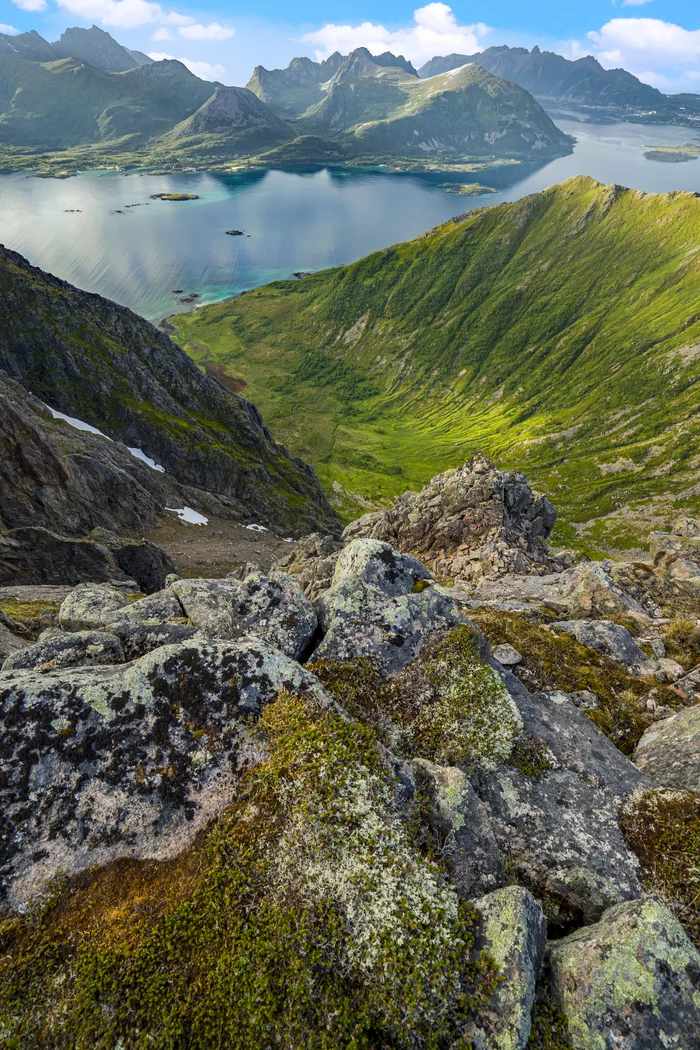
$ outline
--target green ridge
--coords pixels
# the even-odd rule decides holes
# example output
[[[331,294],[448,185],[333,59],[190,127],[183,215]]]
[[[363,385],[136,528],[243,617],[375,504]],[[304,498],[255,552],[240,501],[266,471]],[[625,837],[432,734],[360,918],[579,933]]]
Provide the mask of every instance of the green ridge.
[[[435,473],[459,465],[479,448],[504,467],[520,467],[555,503],[561,514],[555,538],[592,551],[636,547],[651,530],[682,511],[698,512],[698,379],[700,375],[700,201],[693,193],[647,194],[579,177],[517,202],[472,212],[410,242],[378,252],[356,263],[295,281],[276,283],[177,319],[179,341],[199,363],[212,358],[247,383],[246,393],[260,407],[278,439],[314,463],[327,488],[343,486],[335,498],[347,515],[422,485]]]

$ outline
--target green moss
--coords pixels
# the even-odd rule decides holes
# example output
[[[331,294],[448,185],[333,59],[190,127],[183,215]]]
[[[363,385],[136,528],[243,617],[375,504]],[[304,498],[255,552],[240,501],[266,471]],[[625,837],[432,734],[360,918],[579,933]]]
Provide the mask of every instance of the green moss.
[[[531,1032],[527,1046],[527,1050],[571,1050],[572,1045],[568,1036],[568,1027],[562,1011],[553,1001],[549,992],[546,974],[538,987],[532,1014],[532,1025]]]
[[[550,752],[543,740],[528,731],[523,731],[516,741],[507,763],[521,774],[530,777],[535,777],[553,768]]]
[[[283,694],[261,717],[269,758],[247,774],[240,799],[197,847],[174,863],[124,864],[116,871],[105,869],[59,887],[39,913],[6,919],[0,930],[0,1032],[9,1050],[41,1046],[51,1050],[201,1050],[283,1046],[289,1050],[390,1047],[417,1050],[459,1045],[475,1010],[485,1001],[498,979],[493,962],[473,949],[476,913],[456,896],[435,864],[416,851],[410,826],[401,820],[394,804],[396,784],[370,730],[330,712],[319,711],[302,699]]]
[[[31,635],[36,635],[41,631],[57,624],[60,602],[48,600],[27,601],[15,599],[2,599],[0,603],[0,611],[18,623]]]
[[[626,840],[639,858],[646,876],[648,888],[662,899],[684,925],[691,938],[700,949],[700,796],[693,793],[666,789],[660,789],[636,795],[622,811],[620,825]]]
[[[648,724],[648,715],[642,701],[650,685],[627,673],[620,665],[578,642],[569,635],[556,633],[545,625],[516,614],[481,609],[472,613],[472,619],[483,631],[491,645],[510,643],[523,655],[523,661],[515,670],[530,690],[561,690],[566,692],[589,690],[596,695],[599,705],[597,709],[583,711],[624,753],[630,754]],[[678,703],[679,697],[674,694],[674,703]]]
[[[679,662],[686,670],[690,670],[700,664],[700,627],[691,620],[681,618],[674,621],[666,630],[664,637],[667,652],[667,656]]]
[[[384,741],[395,753],[407,757],[423,757],[443,765],[466,764],[490,766],[507,759],[522,728],[517,708],[495,671],[481,660],[474,628],[463,626],[431,638],[423,647],[417,660],[388,680],[382,680],[368,659],[343,664],[321,659],[309,667],[345,707],[376,728]]]

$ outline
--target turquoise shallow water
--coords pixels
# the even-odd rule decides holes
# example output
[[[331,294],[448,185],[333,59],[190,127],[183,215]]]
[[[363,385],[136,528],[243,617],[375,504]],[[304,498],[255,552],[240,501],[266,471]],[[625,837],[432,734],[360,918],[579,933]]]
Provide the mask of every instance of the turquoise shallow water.
[[[314,270],[350,262],[372,251],[412,237],[467,209],[519,198],[576,174],[588,174],[605,182],[613,181],[651,192],[681,189],[700,191],[700,159],[684,164],[662,164],[643,157],[646,146],[680,144],[694,138],[692,129],[621,124],[584,124],[569,115],[555,118],[560,127],[579,138],[573,155],[536,168],[504,168],[486,174],[482,181],[498,189],[498,193],[475,199],[447,193],[439,184],[456,176],[391,174],[350,170],[275,171],[221,176],[204,173],[170,176],[147,176],[109,172],[88,173],[64,180],[40,179],[23,175],[0,176],[0,241],[27,256],[34,263],[83,288],[100,293],[154,320],[186,307],[176,302],[184,294],[198,293],[198,302],[212,302],[298,271]],[[195,193],[201,199],[182,203],[151,200],[151,194],[162,192]],[[244,237],[226,236],[226,229],[245,230]]]

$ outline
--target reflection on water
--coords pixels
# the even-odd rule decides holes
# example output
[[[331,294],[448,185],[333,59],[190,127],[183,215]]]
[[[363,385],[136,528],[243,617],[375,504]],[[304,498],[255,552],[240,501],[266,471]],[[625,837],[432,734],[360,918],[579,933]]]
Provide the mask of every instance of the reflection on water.
[[[459,176],[391,174],[325,169],[239,173],[230,175],[126,176],[111,172],[88,173],[68,180],[37,179],[23,175],[0,176],[0,240],[35,263],[82,288],[101,293],[153,319],[186,307],[177,300],[196,293],[198,303],[211,302],[289,274],[347,263],[377,249],[410,238],[465,210],[515,199],[580,173],[656,193],[679,188],[700,191],[700,160],[683,165],[666,165],[643,158],[649,145],[679,145],[693,138],[693,130],[676,127],[584,123],[572,115],[557,115],[558,126],[578,139],[574,154],[540,166],[503,167],[487,173],[480,180],[499,192],[478,198],[456,196],[438,188],[445,180],[458,181]],[[194,193],[200,200],[180,202],[151,200],[152,193]],[[243,237],[226,236],[226,229],[243,229]],[[468,173],[461,181],[474,182],[480,178]]]

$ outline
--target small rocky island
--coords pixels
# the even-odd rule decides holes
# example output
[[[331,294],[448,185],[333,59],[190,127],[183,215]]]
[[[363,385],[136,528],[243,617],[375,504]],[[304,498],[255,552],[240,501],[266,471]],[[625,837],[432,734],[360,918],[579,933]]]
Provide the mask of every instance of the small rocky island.
[[[245,231],[235,229],[225,231],[225,233],[230,236],[243,236]]]
[[[194,194],[176,193],[162,193],[151,194],[151,199],[156,200],[174,201],[177,202],[183,201],[198,200],[200,199],[199,195]]]
[[[700,154],[700,142],[695,143],[687,143],[677,146],[661,146],[648,149],[644,154],[646,159],[667,163],[682,163],[697,159]]]

